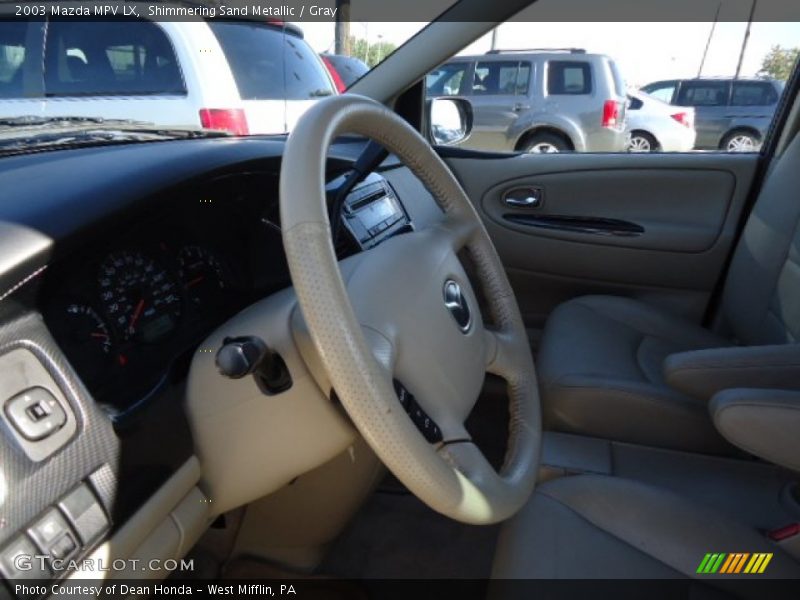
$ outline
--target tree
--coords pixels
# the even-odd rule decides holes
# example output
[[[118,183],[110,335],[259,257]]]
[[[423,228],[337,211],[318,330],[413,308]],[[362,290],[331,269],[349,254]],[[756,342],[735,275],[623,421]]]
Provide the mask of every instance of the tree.
[[[350,36],[350,56],[358,58],[365,62],[371,68],[384,59],[396,49],[396,45],[389,42],[380,41],[373,43],[369,43],[364,39]]]
[[[774,45],[764,58],[760,69],[758,75],[763,76],[767,76],[784,81],[788,79],[800,54],[800,48],[784,48],[779,45]]]

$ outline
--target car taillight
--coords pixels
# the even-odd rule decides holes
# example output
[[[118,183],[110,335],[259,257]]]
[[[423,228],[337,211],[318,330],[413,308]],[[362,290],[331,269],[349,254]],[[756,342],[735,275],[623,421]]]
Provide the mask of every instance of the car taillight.
[[[617,127],[619,123],[620,103],[613,100],[606,100],[603,107],[602,127],[611,128]]]
[[[685,112],[679,112],[681,113],[672,114],[671,117],[678,122],[687,127],[692,127],[692,122],[691,118],[689,114]]]
[[[336,88],[339,93],[344,93],[347,87],[333,64],[327,57],[323,56],[322,55],[322,59],[326,67],[334,82]]]
[[[249,134],[249,130],[245,113],[243,109],[204,109],[199,110],[200,121],[203,128],[222,130],[228,131],[236,135],[245,135]]]

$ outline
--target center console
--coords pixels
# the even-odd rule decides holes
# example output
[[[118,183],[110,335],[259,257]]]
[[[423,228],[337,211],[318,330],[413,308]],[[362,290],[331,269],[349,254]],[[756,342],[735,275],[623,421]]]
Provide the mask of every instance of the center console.
[[[343,205],[343,220],[349,232],[362,249],[371,248],[390,236],[414,230],[410,218],[388,181],[378,173],[371,173],[349,193]],[[336,187],[342,183],[337,179],[328,188]]]

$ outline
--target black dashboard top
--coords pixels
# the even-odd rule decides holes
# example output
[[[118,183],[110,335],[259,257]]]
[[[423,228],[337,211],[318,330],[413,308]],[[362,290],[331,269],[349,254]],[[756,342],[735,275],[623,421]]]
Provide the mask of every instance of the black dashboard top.
[[[187,183],[193,179],[233,170],[270,170],[278,174],[284,143],[283,138],[249,137],[168,141],[48,152],[3,158],[0,162],[0,300],[23,281],[45,267],[52,256],[62,248],[71,246],[75,236],[95,227],[105,227],[112,221],[127,218],[131,211],[144,207],[143,202],[164,190]],[[366,142],[351,138],[338,141],[331,147],[329,164],[343,169],[356,158]]]

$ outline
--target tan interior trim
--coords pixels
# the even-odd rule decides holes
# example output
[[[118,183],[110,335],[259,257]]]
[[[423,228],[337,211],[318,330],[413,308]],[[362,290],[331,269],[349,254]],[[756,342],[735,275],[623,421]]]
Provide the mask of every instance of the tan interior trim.
[[[298,476],[331,460],[352,444],[357,433],[341,410],[327,395],[331,388],[322,389],[301,355],[292,331],[292,323],[297,301],[292,290],[287,289],[255,303],[225,323],[202,343],[195,353],[188,379],[186,406],[196,450],[202,469],[202,488],[211,502],[210,509],[213,515],[218,515],[273,493]],[[253,377],[230,379],[220,374],[215,365],[215,353],[225,338],[245,335],[257,336],[282,357],[292,378],[292,388],[270,397],[260,390]]]
[[[69,574],[68,580],[81,579],[103,580],[110,579],[162,579],[170,574],[165,570],[142,569],[141,563],[135,571],[131,564],[124,570],[110,570],[116,559],[140,559],[144,565],[151,560],[177,559],[183,557],[210,523],[210,513],[208,500],[196,486],[200,479],[200,463],[196,457],[191,457],[112,537],[97,548],[87,557],[90,561],[83,564],[87,567]]]

